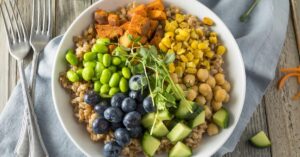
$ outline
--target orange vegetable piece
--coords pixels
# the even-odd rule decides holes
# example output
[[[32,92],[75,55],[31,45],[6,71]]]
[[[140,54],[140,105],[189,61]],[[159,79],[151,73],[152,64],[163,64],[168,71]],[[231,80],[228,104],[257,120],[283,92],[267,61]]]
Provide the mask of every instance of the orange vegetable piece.
[[[106,11],[100,10],[98,10],[94,12],[94,18],[97,23],[103,25],[103,24],[107,24],[108,23],[107,16],[108,18],[108,13]]]
[[[147,37],[150,38],[152,36],[158,25],[158,21],[156,20],[151,20],[150,23],[150,28],[147,34]]]
[[[130,18],[135,14],[141,15],[142,16],[147,17],[147,10],[145,5],[143,4],[139,5],[137,7],[133,8],[128,11],[128,15]]]
[[[119,26],[120,24],[120,19],[118,15],[111,13],[108,15],[108,23],[113,26]]]
[[[148,10],[158,10],[163,11],[164,9],[164,5],[162,1],[160,0],[155,0],[152,2],[148,3],[146,7],[147,7]]]
[[[158,47],[160,46],[158,46],[160,42],[164,35],[164,30],[162,28],[158,27],[156,30],[155,34],[151,41],[150,40],[150,44],[155,45]]]
[[[123,35],[123,31],[122,28],[118,27],[119,26],[103,25],[96,25],[95,28],[99,37],[108,38],[113,39],[111,38],[119,37]]]
[[[128,30],[129,28],[130,22],[126,22],[120,26],[124,31]]]
[[[146,35],[148,31],[150,28],[150,19],[137,14],[134,14],[134,15],[131,20],[129,27],[129,30],[134,31],[138,33],[142,36]]]

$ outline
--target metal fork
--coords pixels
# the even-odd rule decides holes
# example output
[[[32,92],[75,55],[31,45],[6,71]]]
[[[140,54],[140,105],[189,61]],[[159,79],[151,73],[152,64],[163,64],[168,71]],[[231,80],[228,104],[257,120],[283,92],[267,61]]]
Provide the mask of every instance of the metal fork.
[[[38,66],[39,56],[41,52],[44,48],[50,39],[52,30],[51,29],[52,22],[51,17],[51,0],[31,0],[33,1],[32,22],[31,26],[30,43],[34,51],[33,56],[31,71],[29,88],[31,93],[30,93],[32,100],[33,101],[34,101],[35,85],[37,73]],[[18,145],[17,145],[15,150],[16,154],[27,154],[29,150],[28,147],[30,144],[28,140],[28,135],[27,137],[26,131],[28,127],[26,121],[27,113],[25,112],[24,114],[21,132],[18,142]]]
[[[37,120],[34,110],[33,106],[33,102],[31,100],[25,76],[23,60],[26,57],[30,50],[30,47],[26,33],[25,28],[21,19],[20,14],[16,6],[15,2],[9,1],[8,2],[4,0],[2,5],[0,5],[0,9],[7,35],[9,47],[9,51],[11,56],[17,60],[21,83],[22,87],[22,91],[24,102],[25,107],[28,113],[27,119],[28,127],[27,132],[29,136],[29,141],[32,143],[30,153],[30,154],[26,156],[36,157],[45,156],[48,154],[46,150],[41,136],[40,131]],[[15,6],[15,8],[12,7]]]

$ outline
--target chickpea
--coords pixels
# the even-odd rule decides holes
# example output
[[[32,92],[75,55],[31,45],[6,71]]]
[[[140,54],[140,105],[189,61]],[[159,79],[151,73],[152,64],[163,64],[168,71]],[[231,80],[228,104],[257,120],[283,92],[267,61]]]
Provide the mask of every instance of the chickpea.
[[[216,80],[217,85],[218,84],[219,85],[223,85],[225,82],[225,78],[224,74],[220,73],[218,73],[214,76]]]
[[[222,89],[222,87],[217,85],[217,87],[216,85],[213,89],[214,94],[217,90]]]
[[[214,77],[213,76],[209,76],[206,82],[208,84],[213,88],[216,86],[216,81]]]
[[[191,101],[192,101],[196,98],[198,93],[192,89],[189,89],[187,95],[187,99]]]
[[[170,75],[172,79],[175,84],[178,83],[178,75],[175,73],[171,73]]]
[[[181,83],[179,84],[183,83],[182,78],[178,78],[178,83]]]
[[[212,92],[206,96],[205,97],[207,101],[211,101],[213,97],[213,93]]]
[[[217,111],[222,108],[222,102],[214,101],[213,100],[211,105],[213,110],[213,111]]]
[[[207,128],[207,132],[209,136],[211,136],[215,135],[219,133],[219,129],[216,124],[212,123],[210,123]]]
[[[210,107],[206,106],[204,106],[205,116],[206,119],[210,120],[212,116],[212,112]]]
[[[187,90],[187,87],[183,84],[179,84],[179,85],[182,89],[183,91]]]
[[[191,87],[194,91],[198,92],[198,87],[199,86],[195,85]]]
[[[231,90],[231,86],[229,82],[227,81],[226,80],[222,86],[222,88],[226,90],[226,92],[229,92]]]
[[[224,101],[225,103],[229,102],[230,98],[229,94],[227,94],[225,100]]]
[[[200,81],[204,82],[208,79],[209,75],[209,73],[207,69],[199,69],[197,73],[197,77],[199,80]]]
[[[194,85],[195,83],[195,75],[189,74],[187,74],[184,78],[183,80],[187,87],[190,87]]]
[[[198,97],[197,95],[195,102],[196,100],[196,104],[197,102],[198,104],[203,106],[204,104],[205,106],[206,101],[205,97],[200,95]]]
[[[199,88],[199,92],[204,96],[208,96],[208,95],[212,94],[212,90],[210,86],[208,85],[209,84],[204,83],[200,84]]]
[[[219,102],[223,102],[226,98],[227,96],[227,92],[223,89],[219,89],[218,91],[217,89],[214,95],[214,100]]]

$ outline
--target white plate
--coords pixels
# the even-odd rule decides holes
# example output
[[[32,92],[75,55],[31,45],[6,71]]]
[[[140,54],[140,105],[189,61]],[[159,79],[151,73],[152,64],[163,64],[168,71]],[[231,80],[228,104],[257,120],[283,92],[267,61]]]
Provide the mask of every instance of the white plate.
[[[97,157],[102,157],[102,145],[91,141],[89,136],[85,128],[82,124],[78,123],[74,116],[73,110],[70,104],[70,98],[68,94],[61,86],[59,82],[59,73],[65,71],[67,66],[64,57],[67,49],[74,47],[73,41],[73,37],[81,34],[93,21],[93,15],[94,11],[100,8],[108,11],[112,11],[131,2],[133,0],[99,0],[79,15],[66,32],[61,42],[56,55],[52,75],[52,93],[56,111],[60,121],[66,133],[73,142],[82,152],[88,156]],[[225,64],[226,76],[232,84],[231,99],[229,103],[226,106],[230,113],[230,123],[228,128],[220,131],[218,135],[211,137],[205,137],[201,143],[201,146],[193,151],[194,156],[208,157],[214,154],[227,140],[233,131],[239,119],[244,103],[246,82],[245,75],[245,71],[242,57],[240,51],[236,42],[229,30],[217,15],[216,15],[208,8],[196,0],[164,0],[165,3],[169,4],[171,3],[181,8],[188,13],[202,18],[206,16],[212,18],[216,24],[213,28],[221,37],[228,50],[225,56]],[[138,3],[144,3],[149,2],[149,0],[137,0]]]

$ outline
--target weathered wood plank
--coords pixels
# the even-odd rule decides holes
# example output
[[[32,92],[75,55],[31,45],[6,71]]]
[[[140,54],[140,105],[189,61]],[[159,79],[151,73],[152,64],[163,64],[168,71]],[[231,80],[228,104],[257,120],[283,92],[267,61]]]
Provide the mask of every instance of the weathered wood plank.
[[[270,132],[269,132],[272,143],[272,157],[293,156],[300,156],[300,122],[299,124],[300,118],[300,101],[292,101],[291,97],[295,95],[298,90],[299,92],[300,87],[295,78],[291,78],[286,84],[283,90],[277,91],[277,83],[280,78],[284,74],[277,71],[275,80],[271,84],[265,96],[266,109],[268,124]],[[294,30],[290,20],[289,24],[288,29],[287,37],[279,63],[277,68],[286,67],[294,67],[299,65],[299,55],[296,46]]]
[[[260,104],[257,109],[250,121],[250,122],[243,133],[238,144],[234,151],[234,152],[226,154],[225,157],[267,157],[271,156],[271,152],[270,148],[262,149],[258,149],[254,147],[250,144],[248,140],[255,134],[260,131],[263,130],[267,133],[268,133],[267,121],[266,119],[265,106],[264,104]]]

